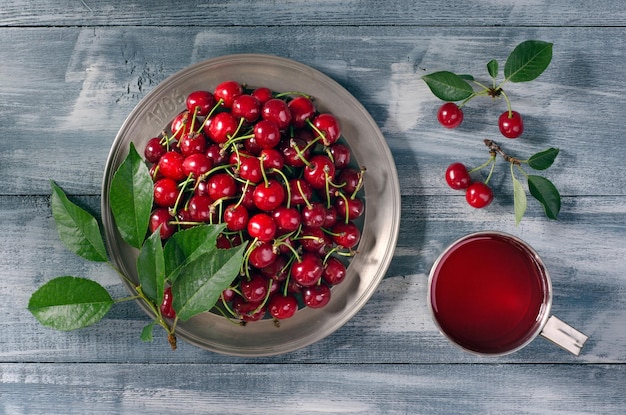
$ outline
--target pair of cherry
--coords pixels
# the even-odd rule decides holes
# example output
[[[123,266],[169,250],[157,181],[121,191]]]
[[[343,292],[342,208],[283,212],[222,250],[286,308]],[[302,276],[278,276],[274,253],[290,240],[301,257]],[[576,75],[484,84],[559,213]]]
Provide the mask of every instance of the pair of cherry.
[[[445,179],[450,188],[457,190],[461,190],[465,191],[466,200],[469,205],[475,208],[483,208],[489,205],[493,199],[493,191],[486,183],[478,181],[472,181],[470,174],[465,165],[459,162],[455,162],[448,166],[445,173]]]
[[[513,139],[522,135],[524,129],[522,116],[516,111],[508,110],[499,115],[498,122],[499,130],[503,136]],[[463,122],[464,114],[461,107],[452,102],[445,102],[439,109],[437,115],[438,120],[441,125],[450,129],[458,127]]]

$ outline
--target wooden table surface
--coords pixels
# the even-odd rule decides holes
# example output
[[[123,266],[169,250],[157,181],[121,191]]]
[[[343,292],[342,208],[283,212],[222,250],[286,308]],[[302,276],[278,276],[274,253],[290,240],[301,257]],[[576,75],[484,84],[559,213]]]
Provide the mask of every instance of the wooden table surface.
[[[624,138],[626,97],[626,10],[620,1],[473,0],[469,1],[245,1],[241,0],[165,2],[5,0],[0,8],[0,219],[0,414],[162,413],[269,414],[523,414],[626,414],[626,142]],[[397,166],[401,191],[401,230],[392,263],[374,296],[347,325],[317,343],[288,354],[258,358],[233,357],[205,351],[182,342],[173,353],[162,335],[145,344],[138,337],[148,318],[134,302],[116,306],[99,324],[74,332],[58,332],[42,327],[25,308],[34,289],[59,274],[91,277],[119,297],[127,294],[115,273],[105,265],[88,263],[62,247],[49,208],[49,179],[55,180],[74,199],[99,215],[100,191],[107,154],[118,130],[134,106],[164,78],[198,61],[235,53],[264,53],[290,58],[324,72],[350,91],[370,112],[384,134]],[[553,312],[590,337],[578,358],[539,337],[520,352],[497,358],[478,358],[453,347],[436,329],[426,308],[427,271],[445,246],[463,234],[487,229],[506,231],[525,239],[538,251],[551,271],[554,291]],[[436,121],[437,101],[420,77],[440,69],[471,73],[487,79],[485,63],[493,57],[503,61],[513,47],[527,38],[554,42],[553,63],[539,79],[507,88],[515,108],[525,115],[525,136],[513,142],[499,136],[495,121],[505,102],[479,99],[467,105],[464,124],[456,130],[443,129]],[[494,204],[482,211],[468,207],[462,194],[446,188],[442,173],[453,160],[476,165],[487,157],[482,139],[490,138],[523,155],[554,146],[562,150],[554,166],[545,173],[562,192],[562,209],[557,222],[546,219],[540,205],[531,198],[522,224],[514,225],[511,187],[502,163],[496,172]]]

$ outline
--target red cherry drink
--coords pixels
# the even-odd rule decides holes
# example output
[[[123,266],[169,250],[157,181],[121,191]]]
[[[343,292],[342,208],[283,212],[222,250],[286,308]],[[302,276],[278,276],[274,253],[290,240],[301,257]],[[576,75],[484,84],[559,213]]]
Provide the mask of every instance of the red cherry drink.
[[[542,264],[536,255],[520,242],[509,236],[497,233],[481,233],[462,239],[456,243],[441,256],[433,268],[429,283],[431,308],[435,320],[444,335],[464,349],[481,354],[503,354],[518,349],[532,339],[539,329],[550,302],[550,283]]]

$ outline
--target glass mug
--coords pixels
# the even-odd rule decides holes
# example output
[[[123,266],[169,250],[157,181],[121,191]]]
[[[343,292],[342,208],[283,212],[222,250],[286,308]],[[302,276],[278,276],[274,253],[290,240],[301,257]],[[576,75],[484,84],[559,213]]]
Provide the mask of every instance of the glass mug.
[[[540,257],[527,243],[512,235],[495,231],[485,231],[467,235],[452,243],[436,260],[430,272],[428,283],[428,304],[434,321],[441,333],[456,345],[471,353],[484,356],[502,356],[516,351],[527,345],[539,334],[578,356],[588,337],[550,314],[552,299],[552,287],[548,272]]]

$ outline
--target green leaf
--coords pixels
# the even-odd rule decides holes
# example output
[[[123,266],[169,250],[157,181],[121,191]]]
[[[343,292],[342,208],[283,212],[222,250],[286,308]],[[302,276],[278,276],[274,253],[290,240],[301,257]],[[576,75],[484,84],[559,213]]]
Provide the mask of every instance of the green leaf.
[[[469,74],[458,74],[458,76],[462,79],[466,80],[467,81],[473,81],[475,79],[473,75]]]
[[[247,244],[243,244],[237,247],[229,249],[216,249],[211,253],[204,254],[184,267],[184,270],[172,285],[173,307],[179,319],[185,321],[197,314],[210,310],[217,302],[223,290],[229,287],[232,282],[237,276],[240,270]]]
[[[106,289],[96,282],[88,279],[68,276],[53,278],[33,293],[29,301],[28,309],[37,319],[41,324],[58,330],[67,331],[85,327],[100,321],[109,310],[114,302]]]
[[[52,192],[51,199],[51,205],[52,213],[60,239],[69,250],[86,259],[92,261],[102,262],[107,261],[107,254],[97,221],[92,215],[69,200],[66,195],[60,187],[51,181]]]
[[[504,69],[504,73],[506,80],[513,82],[524,82],[533,80],[543,73],[550,63],[552,58],[552,43],[534,40],[528,40],[518,45],[511,53],[507,59]]]
[[[165,265],[165,274],[167,279],[172,282],[176,280],[182,269],[187,265],[206,253],[212,253],[216,248],[217,237],[225,228],[225,224],[217,224],[215,225],[202,225],[179,231],[174,234],[167,242],[164,249]]]
[[[156,304],[160,304],[163,297],[165,277],[165,263],[162,243],[160,236],[160,227],[147,238],[142,247],[138,256],[136,265],[142,292]]]
[[[491,77],[495,79],[498,75],[498,70],[499,68],[498,61],[494,59],[493,59],[488,62],[487,67],[488,72]]]
[[[520,223],[526,211],[527,207],[527,201],[526,192],[519,180],[513,176],[514,203],[514,208],[516,224],[517,225]]]
[[[560,194],[552,182],[542,176],[532,175],[528,175],[528,185],[531,195],[539,201],[543,205],[546,216],[551,219],[556,219],[560,210],[561,204]]]
[[[143,342],[152,342],[153,340],[153,331],[155,324],[154,320],[152,322],[145,326],[142,330],[141,335],[140,337]]]
[[[440,71],[422,77],[435,96],[442,100],[451,102],[463,100],[471,96],[474,92],[472,86],[460,76],[448,71]]]
[[[544,170],[550,167],[553,163],[559,152],[559,149],[555,148],[549,148],[549,149],[539,152],[533,155],[529,158],[528,163],[530,167],[536,170]]]
[[[123,239],[133,247],[140,248],[145,238],[149,222],[153,199],[153,185],[148,168],[131,142],[129,153],[114,175],[111,183],[110,194],[110,206],[117,226]]]

